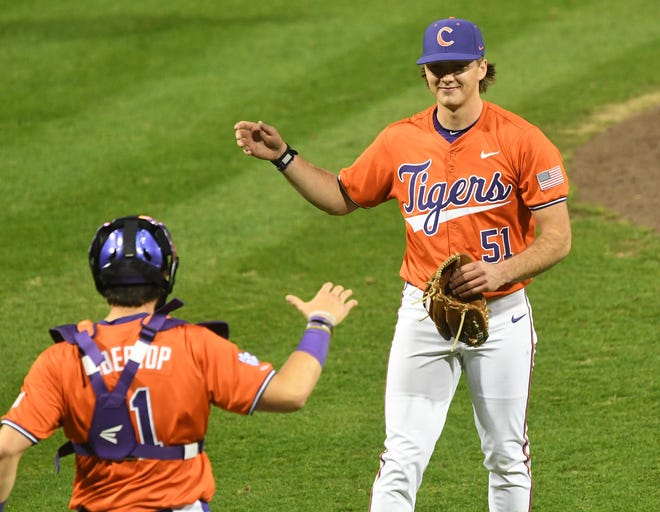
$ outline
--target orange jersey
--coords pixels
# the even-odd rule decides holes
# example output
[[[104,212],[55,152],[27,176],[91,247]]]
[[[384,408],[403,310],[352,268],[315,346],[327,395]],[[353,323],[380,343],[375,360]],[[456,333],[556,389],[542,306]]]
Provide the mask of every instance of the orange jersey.
[[[516,115],[490,102],[484,102],[482,113],[476,124],[451,144],[438,132],[434,123],[436,106],[431,107],[417,114],[389,125],[351,166],[341,170],[339,176],[342,187],[354,202],[363,207],[372,207],[391,199],[397,200],[406,225],[406,248],[400,273],[403,279],[422,289],[441,263],[454,252],[466,252],[476,259],[495,263],[523,251],[535,239],[535,225],[531,212],[566,200],[568,193],[568,181],[560,153],[538,128]],[[511,293],[525,286],[527,281],[510,285],[485,295],[490,298]]]
[[[239,414],[249,414],[274,373],[272,365],[258,360],[229,341],[198,325],[185,324],[157,333],[126,396],[138,442],[169,445],[192,443],[203,439],[206,433],[211,404]],[[94,457],[76,455],[76,474],[70,508],[83,506],[90,510],[111,510],[119,512],[135,512],[188,505],[199,499],[210,501],[216,487],[209,459],[204,452],[188,460],[130,460],[115,462]],[[75,443],[86,443],[94,409],[95,395],[83,367],[78,346],[63,341],[47,349],[38,357],[26,377],[18,398],[2,422],[19,430],[34,442],[46,438],[62,426],[65,436]],[[108,389],[114,388],[139,332],[144,315],[136,315],[110,323],[81,322],[78,329],[96,327],[95,341],[105,358],[100,368]]]

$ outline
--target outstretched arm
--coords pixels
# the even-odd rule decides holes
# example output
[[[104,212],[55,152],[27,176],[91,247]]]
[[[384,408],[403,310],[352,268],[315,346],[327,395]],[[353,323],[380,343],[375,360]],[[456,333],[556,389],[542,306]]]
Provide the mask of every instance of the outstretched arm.
[[[31,441],[16,430],[4,424],[0,429],[0,511],[2,511],[14,485],[18,466],[20,459],[25,451],[32,445]]]
[[[318,382],[329,344],[332,331],[348,314],[357,303],[356,299],[350,299],[353,291],[329,282],[324,284],[313,299],[307,302],[294,295],[287,295],[286,300],[300,311],[308,320],[308,324],[297,350],[293,352],[278,372],[274,375],[261,397],[256,407],[256,410],[274,412],[290,412],[302,408]]]
[[[312,164],[297,154],[282,173],[289,182],[305,199],[318,208],[332,215],[343,215],[354,211],[357,207],[344,192],[339,183],[336,174]],[[287,149],[286,143],[275,128],[263,122],[240,121],[234,126],[237,145],[242,148],[244,154],[264,160],[272,161],[277,159],[283,155]]]

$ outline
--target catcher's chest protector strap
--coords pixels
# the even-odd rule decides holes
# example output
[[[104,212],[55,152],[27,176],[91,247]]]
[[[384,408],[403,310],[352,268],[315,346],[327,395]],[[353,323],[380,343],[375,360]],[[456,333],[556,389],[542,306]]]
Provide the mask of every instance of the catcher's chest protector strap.
[[[99,368],[105,359],[87,331],[79,332],[75,325],[60,326],[51,330],[51,334],[56,341],[60,339],[79,346],[83,353],[83,366],[89,378],[96,397],[95,407],[87,443],[83,444],[68,442],[59,448],[55,460],[56,467],[59,473],[59,459],[74,452],[83,455],[92,455],[111,460],[121,460],[128,457],[167,460],[189,459],[203,451],[203,440],[185,445],[162,446],[138,443],[126,402],[126,394],[148,350],[150,344],[158,332],[185,323],[182,319],[167,319],[167,314],[183,305],[178,299],[174,299],[154,313],[150,321],[142,326],[139,337],[132,349],[114,390],[110,392],[104,382]]]

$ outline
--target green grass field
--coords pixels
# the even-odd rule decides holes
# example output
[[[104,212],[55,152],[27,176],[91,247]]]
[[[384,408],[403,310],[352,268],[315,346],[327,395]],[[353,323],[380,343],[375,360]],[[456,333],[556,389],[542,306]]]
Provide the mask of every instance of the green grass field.
[[[234,143],[233,124],[240,119],[261,119],[276,125],[292,145],[312,161],[335,171],[351,162],[386,124],[420,110],[433,102],[414,66],[428,22],[451,15],[473,19],[484,31],[488,58],[498,64],[498,81],[486,97],[540,125],[565,154],[569,171],[572,149],[584,142],[569,131],[604,106],[658,90],[659,8],[648,0],[464,1],[450,9],[438,2],[364,1],[168,1],[29,0],[1,3],[0,16],[0,168],[4,205],[0,212],[0,308],[2,375],[0,382],[0,411],[8,410],[34,357],[49,344],[49,326],[105,314],[86,267],[86,250],[96,227],[106,219],[143,212],[168,223],[182,259],[175,294],[187,304],[179,315],[191,321],[219,318],[229,321],[234,342],[279,366],[297,344],[304,320],[282,299],[287,292],[309,297],[325,279],[351,286],[361,304],[337,331],[323,377],[304,411],[286,416],[259,414],[246,418],[214,410],[206,447],[216,470],[217,490],[213,511],[365,511],[384,436],[382,408],[386,363],[401,285],[398,276],[404,228],[395,204],[332,219],[304,202],[269,164],[244,157]],[[581,203],[575,189],[570,201],[574,246],[570,257],[530,286],[539,341],[529,423],[535,481],[535,510],[612,512],[658,510],[658,288],[660,243],[656,233],[620,222],[606,211]],[[461,385],[419,494],[417,511],[486,511],[486,477],[466,389]],[[51,460],[63,436],[57,435],[25,453],[7,511],[65,511],[73,473],[72,459],[57,476]]]

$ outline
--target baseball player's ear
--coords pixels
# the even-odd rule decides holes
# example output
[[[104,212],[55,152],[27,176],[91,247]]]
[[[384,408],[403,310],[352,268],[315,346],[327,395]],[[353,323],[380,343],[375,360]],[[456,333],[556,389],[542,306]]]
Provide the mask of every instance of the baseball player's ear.
[[[484,58],[479,61],[480,75],[480,80],[484,79],[486,77],[488,66],[487,60]]]

